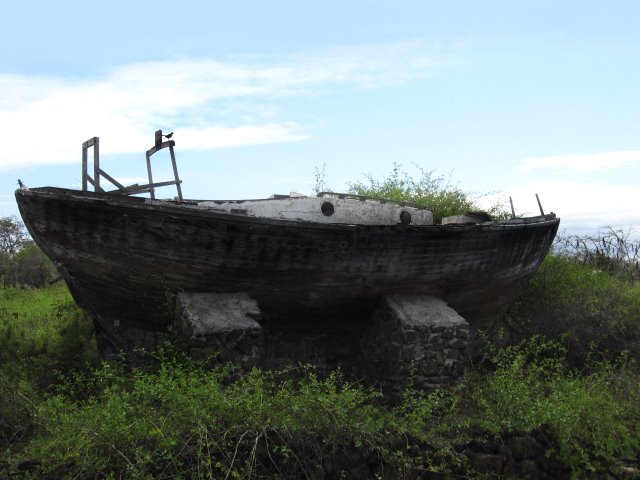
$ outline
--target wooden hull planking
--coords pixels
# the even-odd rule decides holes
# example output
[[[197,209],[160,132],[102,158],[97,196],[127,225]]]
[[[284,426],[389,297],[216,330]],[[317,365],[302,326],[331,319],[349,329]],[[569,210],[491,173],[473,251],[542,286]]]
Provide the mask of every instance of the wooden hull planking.
[[[552,214],[535,218],[482,224],[417,226],[411,225],[365,225],[323,224],[233,215],[169,202],[45,187],[37,189],[15,191],[22,218],[34,240],[59,267],[76,301],[99,316],[133,322],[151,330],[164,330],[173,317],[173,296],[180,291],[207,292],[246,292],[257,301],[266,315],[319,323],[329,317],[340,320],[368,316],[382,296],[395,293],[438,296],[473,324],[498,317],[521,291],[525,281],[533,274],[549,250],[560,221]]]

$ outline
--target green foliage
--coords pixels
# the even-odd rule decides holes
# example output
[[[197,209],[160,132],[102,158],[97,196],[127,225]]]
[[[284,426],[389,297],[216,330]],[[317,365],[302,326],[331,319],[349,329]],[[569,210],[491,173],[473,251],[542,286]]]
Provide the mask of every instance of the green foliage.
[[[8,287],[0,288],[0,364],[9,364],[18,359],[34,362],[39,359],[48,361],[62,368],[79,365],[96,354],[93,339],[92,323],[87,314],[76,306],[65,285],[59,284],[47,288],[31,289]]]
[[[512,307],[506,320],[515,338],[524,339],[537,334],[558,340],[567,348],[571,364],[578,366],[584,365],[589,354],[593,349],[611,360],[623,352],[629,352],[636,361],[640,360],[640,284],[619,279],[616,275],[564,255],[550,255],[545,260],[528,285],[522,296]]]
[[[579,479],[591,471],[601,471],[616,458],[634,454],[640,447],[640,414],[636,408],[640,398],[640,376],[627,361],[593,363],[587,376],[567,367],[564,349],[557,343],[536,338],[528,342],[490,353],[488,369],[472,371],[457,387],[428,393],[409,389],[400,405],[388,409],[378,393],[347,383],[338,370],[321,379],[309,366],[274,373],[255,369],[241,376],[231,365],[208,368],[166,348],[156,352],[154,367],[132,368],[121,362],[104,363],[94,369],[69,371],[47,395],[37,394],[28,383],[14,382],[13,394],[22,400],[11,403],[11,441],[24,443],[8,452],[6,470],[17,474],[19,465],[29,465],[27,475],[52,477],[93,478],[106,476],[134,478],[307,478],[328,462],[336,466],[335,475],[354,476],[354,457],[367,472],[384,472],[392,478],[406,478],[425,471],[449,475],[473,472],[452,445],[469,440],[469,431],[481,431],[496,438],[515,432],[526,433],[544,431],[554,442],[555,453]]]
[[[40,389],[47,388],[56,378],[56,370],[82,366],[86,362],[92,361],[97,357],[91,323],[87,315],[76,307],[65,286],[57,285],[43,289],[27,289],[10,287],[0,288],[0,446],[25,441],[34,433],[37,404],[41,401]]]
[[[36,287],[42,287],[55,277],[56,270],[52,263],[36,245],[33,241],[29,240],[24,225],[15,217],[1,217],[0,222],[0,286],[4,285]]]
[[[10,256],[18,252],[27,238],[27,234],[24,225],[14,216],[9,216],[7,217],[0,217],[0,252]]]
[[[45,286],[56,276],[56,270],[49,258],[31,241],[24,243],[21,249],[13,257],[13,264],[5,280],[8,285],[13,285],[40,288]]]
[[[618,364],[603,362],[590,365],[590,375],[583,375],[567,367],[562,346],[554,342],[535,337],[531,340],[499,351],[491,359],[496,369],[482,375],[476,372],[468,377],[462,393],[465,407],[469,406],[475,411],[474,417],[481,427],[498,435],[505,432],[530,432],[541,429],[551,434],[557,442],[559,457],[570,467],[577,478],[581,478],[588,472],[597,471],[620,456],[633,456],[640,448],[640,413],[636,410],[640,400],[640,376],[624,359]]]
[[[24,451],[27,458],[48,459],[38,467],[38,475],[54,475],[57,471],[73,477],[92,478],[109,472],[130,478],[253,478],[268,471],[281,478],[302,478],[327,456],[340,454],[345,449],[375,449],[377,443],[384,443],[383,428],[390,420],[390,414],[372,405],[375,394],[348,385],[337,371],[321,380],[311,371],[304,372],[298,380],[278,379],[282,375],[253,370],[235,382],[229,383],[230,367],[206,369],[195,363],[165,357],[155,371],[134,370],[125,374],[119,365],[105,363],[88,375],[69,375],[51,396],[39,405],[37,415],[40,434]]]
[[[322,168],[315,167],[314,172],[314,182],[313,191],[316,195],[322,192],[327,192],[332,190],[327,183],[326,176],[326,164],[323,164]]]
[[[416,180],[403,170],[400,165],[394,163],[393,169],[389,175],[379,180],[374,178],[372,174],[365,175],[365,181],[350,183],[348,187],[348,193],[392,200],[408,202],[425,207],[433,213],[434,221],[440,222],[443,217],[463,214],[480,210],[476,203],[476,198],[453,185],[443,176],[436,176],[433,171],[427,171],[419,167],[420,177]],[[502,208],[497,205],[492,207],[489,213],[495,216],[503,215]]]
[[[28,440],[33,433],[35,415],[40,398],[36,386],[32,380],[32,375],[27,364],[22,362],[0,366],[0,451],[7,445],[20,443]]]

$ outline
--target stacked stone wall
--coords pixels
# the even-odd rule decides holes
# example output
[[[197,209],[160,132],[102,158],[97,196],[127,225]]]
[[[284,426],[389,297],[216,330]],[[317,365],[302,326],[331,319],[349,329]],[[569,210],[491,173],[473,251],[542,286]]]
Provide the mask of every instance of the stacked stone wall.
[[[434,297],[393,295],[385,298],[372,317],[370,325],[362,340],[362,350],[368,376],[375,379],[387,393],[398,394],[410,386],[417,389],[432,389],[450,384],[462,375],[467,361],[467,347],[470,335],[469,324],[442,300]]]

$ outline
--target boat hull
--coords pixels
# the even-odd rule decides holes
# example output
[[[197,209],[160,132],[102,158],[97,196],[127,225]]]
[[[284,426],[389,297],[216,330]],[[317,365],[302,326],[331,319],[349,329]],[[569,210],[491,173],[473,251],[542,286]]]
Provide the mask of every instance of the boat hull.
[[[327,224],[259,218],[217,212],[188,205],[130,197],[45,187],[15,192],[22,217],[32,237],[60,269],[76,301],[100,318],[116,318],[155,331],[164,329],[172,322],[175,294],[181,291],[202,292],[246,292],[257,301],[265,315],[300,322],[347,321],[368,316],[382,296],[392,294],[432,295],[443,299],[470,322],[478,324],[499,316],[522,289],[523,283],[533,274],[549,250],[560,221],[553,214],[532,219],[481,224],[420,226],[406,225],[357,225]]]

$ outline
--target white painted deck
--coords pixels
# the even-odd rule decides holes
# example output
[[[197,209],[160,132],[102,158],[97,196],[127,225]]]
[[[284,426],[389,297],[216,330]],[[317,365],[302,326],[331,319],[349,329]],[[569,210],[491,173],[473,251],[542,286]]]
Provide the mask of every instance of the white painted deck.
[[[199,201],[197,208],[205,208],[228,213],[247,216],[331,224],[393,225],[397,224],[418,225],[433,225],[433,214],[428,210],[391,203],[387,203],[376,200],[352,198],[292,196],[285,198],[278,198],[259,200],[218,201]]]

